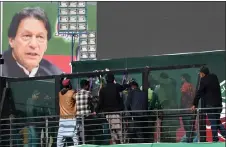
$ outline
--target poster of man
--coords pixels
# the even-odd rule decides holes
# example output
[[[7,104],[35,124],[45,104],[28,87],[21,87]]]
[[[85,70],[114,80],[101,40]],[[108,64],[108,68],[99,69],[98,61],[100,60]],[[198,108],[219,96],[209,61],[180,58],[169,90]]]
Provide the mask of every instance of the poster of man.
[[[66,33],[64,34],[59,34],[58,29],[58,9],[59,5],[58,2],[1,2],[1,16],[2,23],[1,30],[1,52],[5,61],[4,65],[2,65],[2,70],[0,75],[7,77],[34,77],[39,76],[58,75],[62,73],[70,73],[71,69],[70,64],[72,60],[72,53],[71,49],[72,41],[72,36]],[[87,2],[87,22],[88,30],[96,31],[96,2]],[[78,46],[78,37],[75,37],[75,42],[74,46],[75,50]],[[73,60],[76,61],[76,49],[73,53]]]

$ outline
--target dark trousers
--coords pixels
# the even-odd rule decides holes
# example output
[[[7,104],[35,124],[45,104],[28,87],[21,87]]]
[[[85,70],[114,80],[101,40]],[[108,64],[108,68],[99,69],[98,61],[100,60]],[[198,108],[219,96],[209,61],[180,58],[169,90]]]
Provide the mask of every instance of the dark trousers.
[[[103,130],[102,123],[103,125],[103,120],[99,119],[98,118],[97,116],[93,116],[89,115],[91,116],[85,117],[84,121],[84,125],[85,135],[84,133],[85,139],[85,143],[88,144],[92,144],[101,145],[104,141],[103,134]]]
[[[195,133],[194,134],[195,128],[194,124],[195,126],[195,122],[196,118],[195,120],[196,117],[195,116],[191,116],[187,115],[189,116],[182,116],[183,126],[184,124],[184,129],[186,134],[187,140],[187,142],[193,142],[193,138]]]
[[[209,120],[211,124],[212,134],[213,142],[217,142],[219,141],[218,134],[218,130],[219,130],[221,134],[225,139],[226,137],[226,130],[222,124],[221,125],[220,114],[222,110],[213,109],[211,110],[207,110],[207,112],[208,120]]]
[[[151,142],[151,136],[150,138],[151,131],[150,133],[151,128],[149,126],[148,119],[147,115],[146,117],[141,115],[137,115],[135,114],[133,118],[129,124],[128,138],[130,139],[130,143],[147,143]]]

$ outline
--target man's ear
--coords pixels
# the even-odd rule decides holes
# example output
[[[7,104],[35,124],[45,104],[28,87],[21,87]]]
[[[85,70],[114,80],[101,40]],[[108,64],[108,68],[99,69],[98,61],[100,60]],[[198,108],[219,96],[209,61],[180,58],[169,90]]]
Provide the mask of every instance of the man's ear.
[[[14,46],[14,39],[12,38],[8,38],[9,44],[11,48],[14,48],[15,44]]]

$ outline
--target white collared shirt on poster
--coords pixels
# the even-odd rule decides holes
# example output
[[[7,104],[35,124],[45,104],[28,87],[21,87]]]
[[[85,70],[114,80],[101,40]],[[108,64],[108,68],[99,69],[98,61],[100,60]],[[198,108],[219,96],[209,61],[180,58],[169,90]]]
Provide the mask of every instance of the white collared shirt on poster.
[[[26,75],[28,75],[30,77],[35,77],[36,74],[39,68],[39,66],[35,68],[34,67],[30,73],[26,68],[25,68],[17,62],[17,65],[21,68],[22,68]]]

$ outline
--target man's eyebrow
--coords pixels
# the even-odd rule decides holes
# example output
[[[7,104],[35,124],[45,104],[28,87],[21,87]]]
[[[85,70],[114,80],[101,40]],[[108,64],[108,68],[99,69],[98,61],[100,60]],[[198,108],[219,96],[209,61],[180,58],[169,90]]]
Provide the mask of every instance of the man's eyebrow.
[[[26,29],[24,29],[24,30],[19,33],[22,34],[27,33],[34,34],[32,32]],[[45,33],[43,32],[39,32],[35,35],[45,35]]]
[[[20,34],[28,33],[32,33],[28,30],[25,29],[21,31]]]
[[[44,32],[41,32],[37,33],[37,35],[45,35],[45,33]]]

